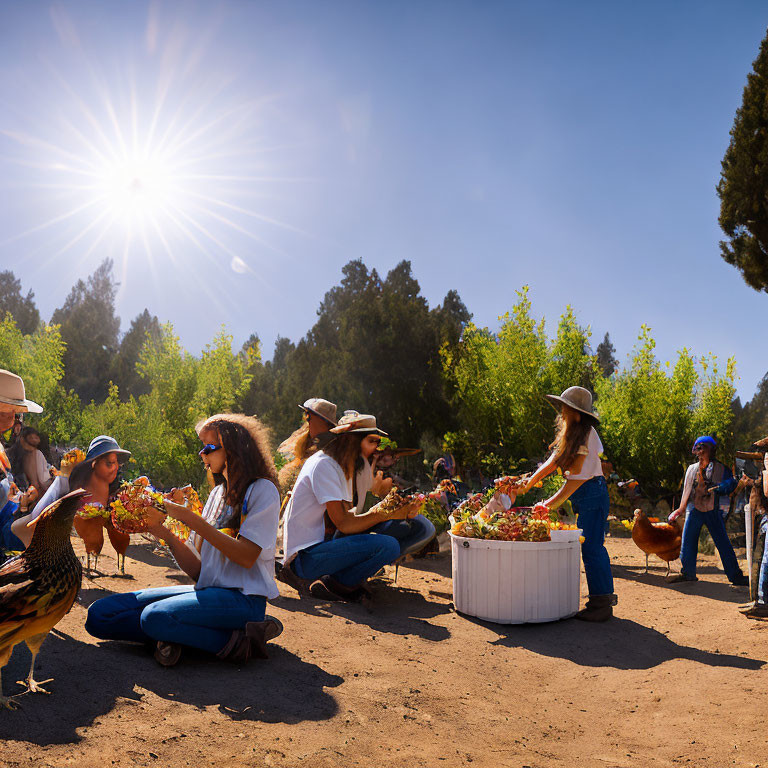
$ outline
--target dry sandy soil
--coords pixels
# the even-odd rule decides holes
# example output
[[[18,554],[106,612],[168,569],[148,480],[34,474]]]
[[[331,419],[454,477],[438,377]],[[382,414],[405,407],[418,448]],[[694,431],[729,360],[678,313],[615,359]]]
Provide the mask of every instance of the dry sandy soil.
[[[241,669],[189,651],[175,669],[160,668],[142,647],[93,640],[83,630],[86,606],[108,592],[177,583],[185,577],[146,543],[129,549],[128,580],[107,575],[85,580],[79,601],[44,644],[39,659],[38,680],[53,677],[50,696],[22,694],[20,711],[0,711],[0,766],[338,766],[531,766],[695,766],[699,768],[767,765],[764,715],[768,710],[768,624],[746,620],[735,610],[747,591],[730,587],[713,557],[701,557],[700,582],[677,587],[665,586],[660,562],[643,576],[643,556],[628,539],[608,539],[620,603],[608,624],[591,625],[573,620],[541,625],[502,626],[457,616],[451,603],[450,552],[400,568],[399,583],[381,582],[374,610],[302,599],[286,586],[270,610],[287,626],[269,661],[254,661]],[[13,682],[25,676],[30,654],[21,646],[2,675],[6,694],[23,690]],[[107,574],[114,572],[114,560],[103,557],[98,566]]]

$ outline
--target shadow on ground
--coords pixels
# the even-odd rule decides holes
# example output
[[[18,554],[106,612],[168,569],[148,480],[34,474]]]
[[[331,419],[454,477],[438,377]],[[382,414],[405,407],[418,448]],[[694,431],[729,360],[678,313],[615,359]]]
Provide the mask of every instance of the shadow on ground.
[[[595,624],[573,620],[565,620],[557,623],[513,625],[506,626],[464,616],[468,620],[497,633],[499,637],[491,644],[505,647],[522,648],[543,656],[565,659],[582,666],[597,667],[610,667],[623,670],[648,669],[674,659],[685,659],[710,666],[750,670],[760,669],[766,664],[764,660],[742,656],[716,653],[675,643],[663,633],[630,620],[615,617],[608,622]]]
[[[343,679],[276,646],[269,661],[254,660],[242,668],[226,664],[208,655],[188,650],[178,666],[171,669],[160,668],[143,646],[110,642],[93,645],[81,642],[54,630],[44,643],[36,667],[37,680],[55,679],[46,685],[51,696],[23,694],[16,699],[21,706],[20,710],[0,712],[0,740],[14,739],[44,745],[79,742],[82,738],[77,731],[93,724],[95,720],[112,710],[121,699],[124,706],[141,706],[147,690],[166,700],[202,708],[214,706],[231,719],[291,724],[331,719],[339,708],[332,695],[324,689],[339,686]],[[3,687],[7,696],[24,690],[14,682],[26,677],[30,659],[26,645],[16,646],[11,662],[3,669]]]
[[[451,604],[428,600],[421,592],[377,580],[373,585],[375,595],[372,606],[368,608],[362,604],[335,603],[315,599],[311,597],[297,597],[295,591],[290,597],[284,596],[269,602],[286,611],[303,613],[320,617],[340,616],[356,624],[362,624],[383,633],[417,636],[426,640],[436,642],[448,639],[451,634],[446,627],[430,623],[427,619],[452,612]]]
[[[713,566],[705,566],[698,569],[699,575],[708,574],[719,574],[722,580],[718,581],[708,581],[684,582],[676,584],[667,584],[664,578],[667,568],[661,568],[656,572],[644,573],[644,568],[638,569],[622,565],[612,564],[612,572],[614,577],[674,591],[683,594],[690,594],[715,600],[737,604],[743,603],[748,600],[748,587],[733,587],[725,578],[721,570]]]

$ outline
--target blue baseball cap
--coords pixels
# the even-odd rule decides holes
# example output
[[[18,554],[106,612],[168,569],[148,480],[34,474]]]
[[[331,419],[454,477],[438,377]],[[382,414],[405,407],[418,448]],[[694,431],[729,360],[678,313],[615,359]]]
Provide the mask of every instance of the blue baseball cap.
[[[711,436],[705,435],[697,438],[694,443],[692,448],[692,452],[700,445],[710,445],[714,449],[716,448],[717,444],[716,440]]]
[[[85,459],[87,461],[92,461],[108,453],[116,453],[120,461],[124,461],[131,456],[130,452],[120,448],[116,440],[108,435],[101,435],[94,438],[90,444]]]

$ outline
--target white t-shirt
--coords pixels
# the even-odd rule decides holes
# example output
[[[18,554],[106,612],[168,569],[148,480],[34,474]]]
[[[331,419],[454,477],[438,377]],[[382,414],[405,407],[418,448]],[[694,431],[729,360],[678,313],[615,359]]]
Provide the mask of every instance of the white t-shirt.
[[[352,501],[351,483],[347,480],[341,467],[333,458],[320,451],[306,460],[298,476],[284,516],[284,563],[290,562],[296,553],[325,539],[325,529],[324,514],[328,503],[332,501]]]
[[[584,454],[583,448],[586,448],[586,456],[581,470],[578,474],[572,473],[568,474],[568,479],[575,480],[589,480],[597,476],[603,476],[602,465],[600,459],[600,455],[603,451],[603,445],[595,429],[591,427],[588,437],[587,445],[579,449],[579,454]]]
[[[280,595],[274,577],[275,570],[274,561],[280,505],[279,491],[271,481],[263,478],[251,484],[246,492],[243,514],[239,531],[239,536],[257,544],[262,550],[254,565],[248,569],[233,562],[207,541],[203,540],[200,550],[201,570],[195,589],[208,587],[236,588],[246,595],[259,595],[271,599]],[[231,513],[231,508],[223,504],[224,487],[220,484],[211,492],[202,513],[205,520],[214,525],[216,520],[225,520]],[[196,550],[198,535],[192,531],[186,544]]]
[[[57,475],[51,484],[32,510],[31,516],[31,520],[36,519],[48,506],[69,493],[69,478],[63,475]]]

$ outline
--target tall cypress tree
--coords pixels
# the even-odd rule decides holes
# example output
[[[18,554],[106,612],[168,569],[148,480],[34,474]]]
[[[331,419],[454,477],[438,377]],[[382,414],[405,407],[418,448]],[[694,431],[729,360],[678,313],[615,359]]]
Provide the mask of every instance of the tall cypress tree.
[[[768,35],[761,43],[759,54],[753,64],[753,71],[748,75],[741,106],[736,113],[729,146],[722,162],[721,180],[716,188],[722,204],[718,222],[728,239],[721,242],[721,253],[726,262],[737,267],[748,284],[757,290],[768,291]]]

